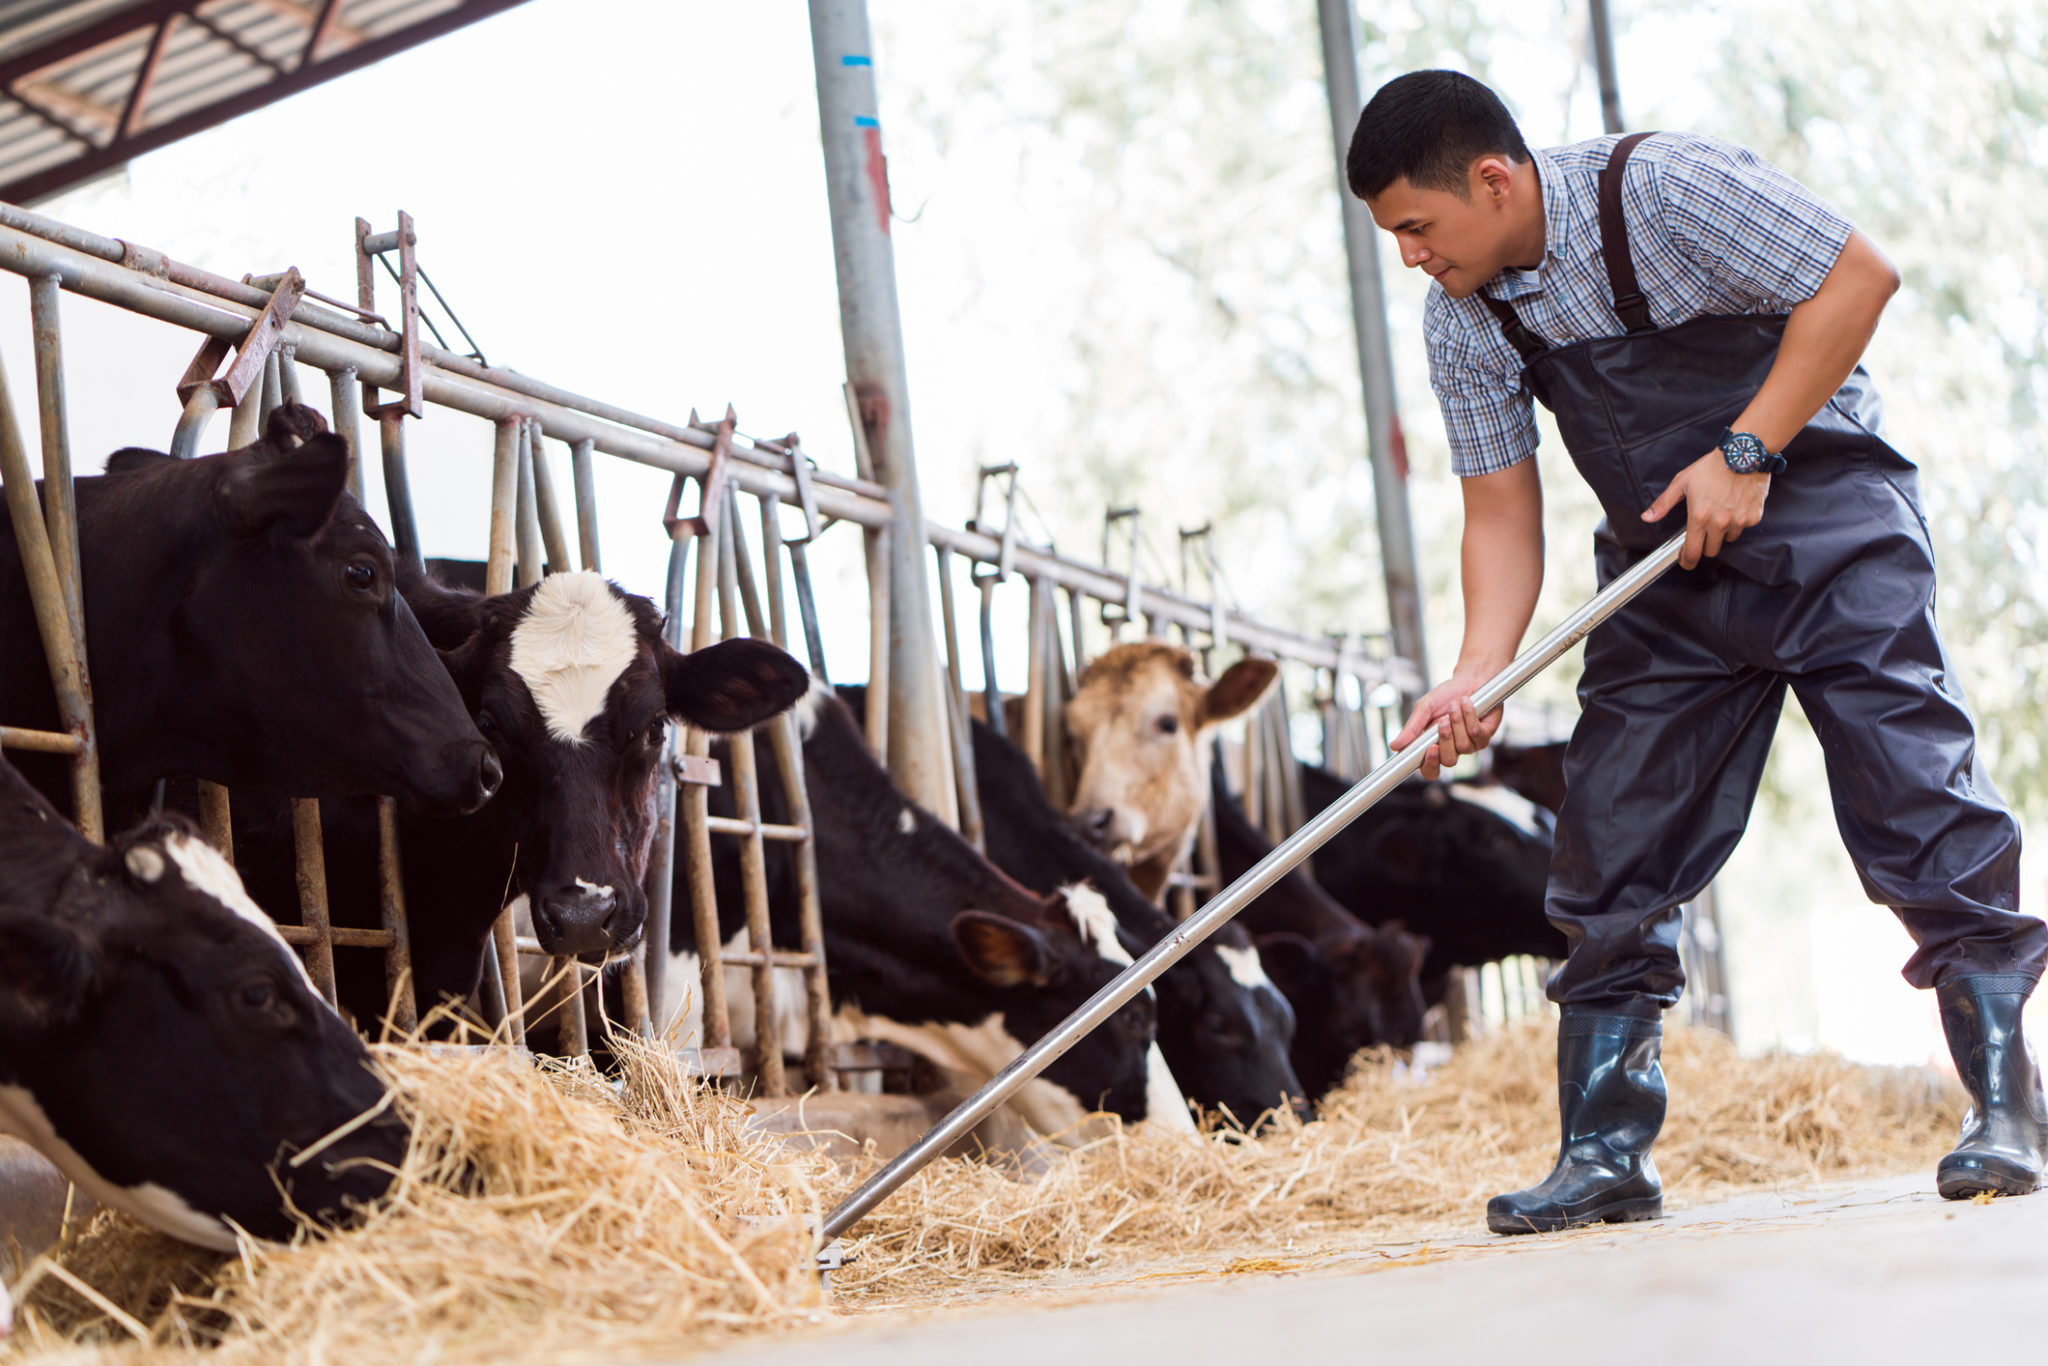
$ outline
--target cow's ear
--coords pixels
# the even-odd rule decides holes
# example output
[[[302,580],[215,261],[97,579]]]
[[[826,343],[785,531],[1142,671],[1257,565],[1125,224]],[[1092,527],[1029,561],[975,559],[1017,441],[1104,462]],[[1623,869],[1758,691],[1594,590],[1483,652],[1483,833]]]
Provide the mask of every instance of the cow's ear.
[[[704,731],[727,734],[745,730],[787,710],[805,695],[812,681],[805,667],[778,647],[768,643],[739,637],[684,654],[662,642],[659,657],[668,713]]]
[[[1201,724],[1206,726],[1230,720],[1248,711],[1263,699],[1278,677],[1278,664],[1270,659],[1248,657],[1234,664],[1204,692],[1201,707]]]
[[[1290,1001],[1312,998],[1327,973],[1327,965],[1320,950],[1310,941],[1299,935],[1284,932],[1256,936],[1255,943],[1262,966],[1273,983]]]
[[[488,643],[483,633],[479,631],[451,650],[436,647],[436,653],[456,686],[466,709],[473,717],[481,711],[488,650]]]
[[[985,912],[970,910],[955,915],[950,926],[956,947],[971,970],[989,984],[1003,988],[1046,985],[1050,978],[1050,955],[1040,934],[1027,925]]]
[[[105,473],[111,475],[125,474],[158,467],[163,464],[173,462],[173,457],[165,453],[145,448],[129,447],[114,452],[105,460]]]
[[[217,506],[223,524],[235,535],[252,536],[276,525],[298,539],[311,539],[327,525],[346,486],[351,461],[346,441],[328,432],[316,436],[288,454],[230,453],[226,458],[230,465],[217,493]]]
[[[75,1016],[96,974],[96,958],[90,943],[78,929],[48,916],[29,913],[0,917],[0,981],[7,982],[7,990],[0,993],[0,1029],[29,1033],[63,1025]]]
[[[416,619],[431,644],[441,651],[455,650],[477,635],[486,620],[485,598],[466,589],[446,587],[426,573],[401,565],[397,571],[398,589],[406,607]]]

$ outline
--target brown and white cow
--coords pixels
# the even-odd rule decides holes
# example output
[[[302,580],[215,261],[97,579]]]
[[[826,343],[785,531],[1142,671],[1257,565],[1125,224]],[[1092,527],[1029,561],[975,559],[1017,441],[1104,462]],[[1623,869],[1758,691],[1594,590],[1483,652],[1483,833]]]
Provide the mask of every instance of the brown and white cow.
[[[1171,870],[1188,853],[1209,794],[1209,735],[1218,724],[1242,715],[1260,702],[1277,679],[1279,666],[1271,659],[1247,658],[1236,662],[1211,684],[1201,679],[1190,651],[1162,641],[1150,640],[1117,645],[1085,667],[1064,713],[1065,732],[1080,771],[1068,812],[1082,836],[1130,870],[1131,880],[1155,902],[1163,896]]]

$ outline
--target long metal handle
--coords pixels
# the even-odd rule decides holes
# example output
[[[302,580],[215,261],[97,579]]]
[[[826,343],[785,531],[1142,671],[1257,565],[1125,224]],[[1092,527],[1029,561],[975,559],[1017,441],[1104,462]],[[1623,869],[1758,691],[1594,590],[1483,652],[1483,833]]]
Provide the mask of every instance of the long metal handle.
[[[837,1237],[1151,983],[1308,856],[1417,771],[1436,736],[1427,733],[1389,759],[1277,847],[1011,1063],[831,1212],[820,1229],[825,1242]],[[1679,534],[1627,571],[1473,694],[1474,705],[1482,715],[1492,711],[1675,564],[1685,537]]]

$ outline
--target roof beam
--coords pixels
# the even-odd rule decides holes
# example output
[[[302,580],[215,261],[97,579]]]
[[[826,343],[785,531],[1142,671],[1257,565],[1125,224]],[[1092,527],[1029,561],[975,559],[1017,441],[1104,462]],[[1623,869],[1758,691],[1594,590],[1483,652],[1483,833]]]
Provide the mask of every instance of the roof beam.
[[[148,98],[167,48],[168,39],[180,15],[173,13],[166,15],[160,20],[138,69],[116,129],[114,142],[133,137],[140,130]]]

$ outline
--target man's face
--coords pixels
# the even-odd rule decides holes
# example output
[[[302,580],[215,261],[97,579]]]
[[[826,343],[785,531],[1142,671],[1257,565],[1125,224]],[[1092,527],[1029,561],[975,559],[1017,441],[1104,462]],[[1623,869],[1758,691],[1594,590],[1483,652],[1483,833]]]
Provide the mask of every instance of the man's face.
[[[1510,218],[1507,209],[1512,181],[1507,161],[1489,156],[1473,163],[1466,193],[1416,187],[1406,178],[1398,179],[1366,203],[1376,224],[1395,237],[1404,265],[1423,270],[1454,298],[1469,297],[1509,263]]]

